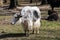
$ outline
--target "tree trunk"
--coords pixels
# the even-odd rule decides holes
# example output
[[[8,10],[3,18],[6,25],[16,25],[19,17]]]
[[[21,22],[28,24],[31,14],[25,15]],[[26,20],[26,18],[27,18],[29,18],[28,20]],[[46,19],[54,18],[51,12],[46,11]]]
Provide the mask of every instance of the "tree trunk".
[[[47,4],[47,0],[41,0],[41,5]]]
[[[32,0],[30,0],[30,3],[32,3]]]
[[[11,9],[16,8],[16,7],[18,4],[17,0],[10,0],[10,4],[8,9]]]
[[[8,0],[3,0],[3,3],[6,3],[7,1]]]

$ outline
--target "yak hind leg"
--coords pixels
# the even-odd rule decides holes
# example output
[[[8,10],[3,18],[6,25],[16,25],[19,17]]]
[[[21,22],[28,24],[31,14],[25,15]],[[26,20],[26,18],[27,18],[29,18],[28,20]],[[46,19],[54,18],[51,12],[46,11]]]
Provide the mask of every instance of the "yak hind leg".
[[[37,28],[34,28],[33,33],[35,34],[39,34],[39,28],[35,27]]]
[[[25,30],[25,35],[28,36],[29,36],[30,32],[29,34],[29,30]]]
[[[39,34],[39,29],[37,29],[36,33]]]

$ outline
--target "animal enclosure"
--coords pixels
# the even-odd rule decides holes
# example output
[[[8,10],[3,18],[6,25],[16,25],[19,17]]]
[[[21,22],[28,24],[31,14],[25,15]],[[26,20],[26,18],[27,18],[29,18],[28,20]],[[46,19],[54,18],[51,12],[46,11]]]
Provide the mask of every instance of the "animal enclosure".
[[[16,23],[15,25],[11,25],[10,23],[11,19],[15,13],[21,11],[17,9],[16,10],[14,9],[10,9],[8,10],[4,8],[6,7],[1,8],[0,6],[0,40],[60,40],[60,19],[57,21],[50,21],[44,20],[48,15],[48,10],[51,9],[49,5],[43,5],[41,6],[36,6],[39,7],[41,10],[41,16],[42,14],[41,18],[42,16],[41,22],[41,26],[39,31],[40,33],[38,35],[32,34],[28,37],[25,36],[24,31],[21,25],[22,24],[18,24]],[[54,9],[58,14],[60,18],[60,7],[58,8],[55,7]],[[22,6],[19,7],[22,8],[23,8],[23,6],[27,5],[25,4]],[[32,3],[32,4],[36,5],[33,3]],[[8,1],[8,3],[9,3],[9,2]],[[19,2],[19,4],[20,4],[20,3]],[[23,3],[22,2],[22,4],[23,4]],[[7,4],[6,3],[6,5],[7,5]]]

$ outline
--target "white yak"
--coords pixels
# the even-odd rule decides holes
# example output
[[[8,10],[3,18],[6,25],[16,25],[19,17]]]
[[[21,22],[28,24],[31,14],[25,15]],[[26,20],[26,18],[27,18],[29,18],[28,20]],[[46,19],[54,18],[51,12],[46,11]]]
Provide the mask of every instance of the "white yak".
[[[29,6],[24,6],[26,7],[23,7],[20,14],[18,15],[20,16],[19,18],[17,13],[16,15],[15,13],[13,21],[10,23],[15,24],[19,19],[19,21],[22,25],[26,34],[30,33],[31,30],[34,34],[35,33],[39,34],[39,31],[41,23],[40,24],[41,17],[41,13],[38,7],[34,6],[33,7]]]

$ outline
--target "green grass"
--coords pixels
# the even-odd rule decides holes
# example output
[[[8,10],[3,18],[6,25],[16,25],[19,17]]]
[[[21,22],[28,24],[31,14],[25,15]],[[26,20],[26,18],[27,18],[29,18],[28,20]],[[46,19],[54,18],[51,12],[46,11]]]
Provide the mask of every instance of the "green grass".
[[[7,20],[13,17],[11,16],[0,16],[0,19],[5,19]]]
[[[5,33],[19,33],[23,32],[21,28],[23,28],[21,26],[17,25],[0,25],[0,34],[3,30]]]
[[[41,23],[42,26],[41,29],[53,30],[60,30],[60,22],[56,21],[50,21],[42,20]]]
[[[33,35],[28,36],[30,37],[20,37],[16,39],[21,40],[60,40],[60,22],[56,21],[52,21],[42,20],[41,21],[40,34],[38,35],[34,35],[36,34]],[[24,33],[23,27],[19,24],[12,25],[10,24],[0,24],[0,33],[1,35],[4,30],[4,33]],[[1,20],[7,19],[5,20],[9,20],[13,17],[11,16],[0,16],[0,20],[3,19]],[[14,39],[14,38],[13,37],[13,39]]]

